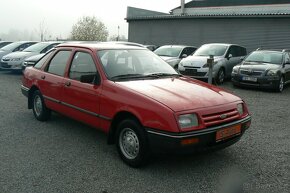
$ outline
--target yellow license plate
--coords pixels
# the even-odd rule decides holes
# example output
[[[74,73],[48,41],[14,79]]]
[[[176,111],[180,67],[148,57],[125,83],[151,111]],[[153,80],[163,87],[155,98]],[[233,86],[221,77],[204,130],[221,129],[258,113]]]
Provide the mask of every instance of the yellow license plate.
[[[216,140],[217,142],[223,140],[236,136],[241,134],[241,125],[236,125],[231,127],[223,129],[222,129],[216,132]]]

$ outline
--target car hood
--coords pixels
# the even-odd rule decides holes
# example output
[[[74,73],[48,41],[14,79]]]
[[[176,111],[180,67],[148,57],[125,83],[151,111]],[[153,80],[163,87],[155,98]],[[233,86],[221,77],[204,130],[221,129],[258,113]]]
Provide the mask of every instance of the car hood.
[[[169,78],[149,80],[144,80],[121,82],[117,82],[117,84],[132,90],[146,96],[151,98],[165,105],[170,108],[174,111],[177,112],[220,105],[227,104],[232,102],[241,100],[240,98],[223,90],[219,88],[200,81],[184,77],[178,78]]]
[[[35,55],[40,53],[31,52],[28,52],[18,51],[19,52],[14,52],[6,55],[5,58],[25,58]]]
[[[36,62],[40,60],[45,54],[36,54],[38,55],[34,55],[30,57],[28,57],[24,60],[27,61]]]
[[[177,57],[163,56],[159,56],[165,61],[169,61],[175,59],[180,59]]]
[[[243,64],[239,67],[242,69],[248,69],[260,71],[265,71],[271,69],[276,70],[274,69],[278,69],[282,66],[275,64],[265,63],[249,62],[243,62]]]
[[[208,60],[209,56],[196,56],[192,55],[194,56],[188,56],[188,57],[183,59],[182,62],[183,66],[196,67],[200,67],[204,66],[207,62],[207,58]],[[214,61],[219,61],[225,59],[221,56],[215,56],[214,59]]]

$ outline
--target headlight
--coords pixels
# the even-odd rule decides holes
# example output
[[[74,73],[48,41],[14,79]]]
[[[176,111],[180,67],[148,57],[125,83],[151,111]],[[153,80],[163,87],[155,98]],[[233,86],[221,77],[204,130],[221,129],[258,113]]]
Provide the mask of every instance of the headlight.
[[[25,61],[24,63],[23,61],[23,66],[34,66],[35,64],[35,62]]]
[[[278,70],[270,70],[266,72],[266,76],[276,76],[278,72]]]
[[[198,119],[196,115],[197,114],[186,114],[184,115],[180,115],[178,120],[180,128],[184,129],[185,128],[195,127],[198,126]]]
[[[239,68],[235,68],[235,66],[232,71],[233,74],[238,74],[239,70]]]
[[[241,103],[237,105],[237,110],[240,115],[244,114],[244,111],[243,104]]]
[[[20,58],[12,58],[11,61],[20,61],[22,59]]]

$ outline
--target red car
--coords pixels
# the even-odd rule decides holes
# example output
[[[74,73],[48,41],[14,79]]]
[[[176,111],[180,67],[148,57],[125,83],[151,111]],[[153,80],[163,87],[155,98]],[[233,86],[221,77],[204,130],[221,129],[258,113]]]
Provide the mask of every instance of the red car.
[[[202,149],[222,148],[237,142],[244,133],[250,127],[251,119],[246,104],[238,97],[217,87],[181,75],[159,57],[146,48],[124,45],[97,43],[99,44],[65,44],[57,46],[54,51],[47,54],[33,67],[29,67],[25,69],[21,89],[23,94],[28,97],[28,108],[32,110],[37,120],[44,121],[48,120],[52,111],[60,113],[90,125],[107,133],[109,145],[115,143],[121,158],[130,166],[137,167],[145,163],[151,153],[168,150],[173,151],[194,151]]]

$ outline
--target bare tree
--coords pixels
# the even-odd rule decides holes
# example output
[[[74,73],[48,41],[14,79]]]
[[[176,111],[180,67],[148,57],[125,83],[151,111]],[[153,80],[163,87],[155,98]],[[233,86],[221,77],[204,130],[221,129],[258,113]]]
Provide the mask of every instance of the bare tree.
[[[42,20],[39,24],[38,29],[36,30],[38,35],[40,36],[40,41],[44,41],[48,33],[48,31],[47,27],[45,23],[45,20]]]
[[[108,36],[108,32],[106,26],[100,21],[93,16],[82,16],[84,17],[80,18],[78,22],[74,25],[73,25],[71,33],[71,38],[72,40],[87,41],[106,41]]]

